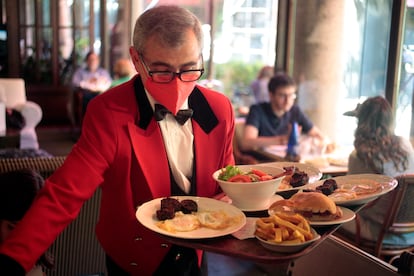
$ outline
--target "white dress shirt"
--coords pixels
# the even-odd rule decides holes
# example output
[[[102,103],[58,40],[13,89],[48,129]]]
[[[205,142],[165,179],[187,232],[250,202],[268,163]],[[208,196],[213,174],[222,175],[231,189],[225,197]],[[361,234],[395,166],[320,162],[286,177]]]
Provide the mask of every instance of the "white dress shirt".
[[[190,180],[193,170],[193,160],[194,156],[193,149],[193,143],[194,139],[191,119],[187,120],[184,125],[180,125],[172,114],[168,113],[163,120],[159,121],[158,122],[163,137],[165,149],[167,153],[169,164],[174,178],[178,186],[187,194],[190,192],[191,184]],[[149,101],[153,109],[156,102],[150,94],[146,92]],[[180,109],[188,109],[188,101],[186,101]]]

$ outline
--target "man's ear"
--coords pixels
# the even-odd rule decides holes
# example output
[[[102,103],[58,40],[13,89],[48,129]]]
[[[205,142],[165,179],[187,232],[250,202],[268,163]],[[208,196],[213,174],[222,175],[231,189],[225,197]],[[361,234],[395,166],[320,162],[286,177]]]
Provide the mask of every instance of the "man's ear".
[[[136,49],[132,46],[129,48],[129,52],[130,54],[131,60],[137,72],[139,73],[140,71],[139,69],[141,64],[140,61],[139,54]]]
[[[139,62],[139,54],[136,49],[132,46],[130,46],[129,51],[131,58],[131,59],[134,63]]]

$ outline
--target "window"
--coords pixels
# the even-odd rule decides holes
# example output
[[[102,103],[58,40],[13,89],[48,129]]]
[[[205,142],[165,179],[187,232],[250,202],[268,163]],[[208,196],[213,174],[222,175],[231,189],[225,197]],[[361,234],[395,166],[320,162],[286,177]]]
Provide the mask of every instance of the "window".
[[[293,75],[300,83],[298,95],[298,103],[320,129],[338,144],[352,147],[357,120],[352,117],[343,116],[344,112],[354,109],[358,103],[369,97],[380,95],[385,96],[387,78],[391,28],[392,0],[364,0],[362,1],[342,1],[343,5],[336,5],[334,1],[327,1],[322,4],[317,1],[308,1],[306,6],[297,5],[295,11],[295,19],[294,54],[291,58],[293,62]],[[328,13],[332,16],[321,16]]]
[[[130,39],[130,26],[129,22],[130,0],[43,0],[18,0],[10,4],[11,9],[18,9],[18,20],[10,17],[11,22],[4,22],[10,25],[18,24],[19,59],[21,63],[20,75],[25,79],[27,84],[67,84],[74,69],[82,65],[85,54],[92,50],[101,55],[101,64],[109,70],[115,59],[121,57],[120,51],[124,55],[128,55],[128,48]],[[119,36],[123,37],[122,42]]]
[[[389,40],[391,28],[391,19],[392,1],[378,1],[367,0],[360,1],[358,5],[348,3],[348,8],[346,9],[345,24],[347,26],[345,35],[344,46],[347,49],[344,54],[346,60],[345,65],[343,79],[346,92],[344,102],[348,103],[347,110],[355,109],[357,102],[363,102],[366,98],[380,95],[385,97],[386,78],[388,67],[388,63]],[[343,141],[343,143],[352,144],[353,140],[353,134],[356,127],[356,120],[352,119],[354,124],[347,124],[351,127],[341,130],[347,134],[341,137],[348,137],[349,141]],[[344,118],[340,113],[339,119],[343,122],[349,121],[349,118]],[[356,24],[351,23],[354,17]]]
[[[411,1],[407,1],[405,23],[403,27],[404,31],[404,36],[402,48],[399,90],[396,105],[397,108],[396,113],[396,133],[412,140],[414,136],[414,118],[413,114],[414,96],[413,92],[414,88],[414,3]]]
[[[201,20],[205,33],[203,57],[206,64],[206,72],[203,76],[203,82],[229,96],[236,105],[240,102],[239,94],[248,95],[250,92],[249,83],[255,79],[258,72],[263,65],[273,65],[275,59],[276,27],[277,9],[278,1],[274,0],[175,0],[145,0],[144,8],[156,5],[169,4],[173,3],[189,9]],[[249,101],[240,104],[249,104]],[[214,56],[210,58],[211,51]],[[213,7],[213,11],[209,10]]]

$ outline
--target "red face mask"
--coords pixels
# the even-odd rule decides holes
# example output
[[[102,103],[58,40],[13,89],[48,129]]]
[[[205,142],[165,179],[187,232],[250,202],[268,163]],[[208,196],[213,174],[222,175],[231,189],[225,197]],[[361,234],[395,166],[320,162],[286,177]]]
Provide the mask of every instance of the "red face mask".
[[[152,80],[149,76],[145,82],[145,87],[147,90],[155,100],[164,106],[176,116],[177,113],[193,90],[195,86],[195,82],[185,82],[181,81],[177,76],[171,82],[167,83],[157,83]]]

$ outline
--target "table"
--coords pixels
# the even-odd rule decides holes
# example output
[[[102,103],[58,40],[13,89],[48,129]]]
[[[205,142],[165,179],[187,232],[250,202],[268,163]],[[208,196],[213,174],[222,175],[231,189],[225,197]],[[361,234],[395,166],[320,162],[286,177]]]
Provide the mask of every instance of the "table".
[[[318,168],[324,175],[328,175],[332,177],[337,176],[345,175],[348,171],[347,162],[347,158],[352,149],[346,147],[331,154],[325,154],[321,156],[309,155],[301,156],[300,162],[304,163],[308,163]],[[259,153],[267,157],[276,161],[281,161],[284,157],[286,153],[287,146],[283,145],[273,145],[275,146],[270,146],[260,149],[256,149]],[[330,164],[327,160],[329,159],[335,159],[339,161],[343,160],[341,165],[336,165]],[[322,160],[323,162],[317,162]],[[320,163],[320,165],[316,164]]]
[[[328,166],[320,169],[324,176],[330,176],[332,177],[346,175],[348,171],[348,168],[343,166],[339,166],[331,165]]]

